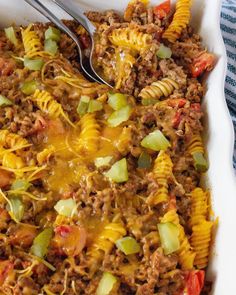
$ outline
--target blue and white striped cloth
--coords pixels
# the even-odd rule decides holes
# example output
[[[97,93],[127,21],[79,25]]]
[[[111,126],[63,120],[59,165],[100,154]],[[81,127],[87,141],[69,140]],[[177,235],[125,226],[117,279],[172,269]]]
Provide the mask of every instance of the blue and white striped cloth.
[[[236,133],[236,0],[222,0],[221,21],[221,29],[223,37],[227,52],[228,60],[228,69],[225,86],[225,93],[227,101],[228,106],[230,111]],[[234,160],[234,166],[236,169],[236,143],[235,141]]]

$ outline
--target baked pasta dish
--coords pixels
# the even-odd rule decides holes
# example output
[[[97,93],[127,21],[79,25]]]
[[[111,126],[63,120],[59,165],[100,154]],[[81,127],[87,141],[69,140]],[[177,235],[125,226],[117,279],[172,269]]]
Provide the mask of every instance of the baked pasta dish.
[[[114,88],[86,80],[81,71],[75,43],[52,24],[32,23],[27,26],[11,26],[0,31],[0,294],[11,295],[65,295],[80,294],[109,295],[119,294],[166,295],[190,295],[209,294],[212,285],[205,278],[215,221],[211,209],[209,192],[200,185],[202,175],[208,170],[208,164],[202,138],[202,113],[201,102],[205,92],[202,75],[214,68],[215,58],[203,45],[200,38],[189,25],[191,0],[178,0],[172,8],[169,0],[152,7],[144,0],[129,2],[123,14],[119,14],[114,11],[88,12],[87,16],[97,29],[94,36],[95,44],[93,60],[97,70]],[[75,33],[82,43],[85,54],[89,53],[91,42],[88,33],[80,24],[73,21],[64,22]]]

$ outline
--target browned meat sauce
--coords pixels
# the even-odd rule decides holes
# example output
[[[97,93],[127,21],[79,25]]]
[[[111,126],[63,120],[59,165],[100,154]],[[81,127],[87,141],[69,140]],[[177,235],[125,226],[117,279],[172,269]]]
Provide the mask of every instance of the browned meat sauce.
[[[170,12],[169,0],[153,8],[144,1],[131,1],[123,14],[112,11],[87,13],[88,18],[96,25],[94,60],[97,69],[115,88],[87,81],[81,73],[76,46],[68,36],[60,32],[51,24],[34,23],[26,27],[12,27],[6,31],[0,30],[0,293],[9,295],[58,294],[95,294],[196,295],[209,293],[211,283],[204,280],[205,270],[207,266],[213,221],[211,221],[209,193],[201,188],[200,181],[208,166],[201,136],[203,129],[201,104],[205,91],[202,80],[203,73],[214,68],[214,55],[206,51],[199,37],[184,18],[176,21],[177,4],[175,11]],[[90,40],[86,31],[78,24],[72,21],[64,22],[80,38],[86,54],[89,54]],[[182,4],[186,12],[190,7],[188,1],[178,0],[180,8]],[[183,26],[178,31],[178,24]]]

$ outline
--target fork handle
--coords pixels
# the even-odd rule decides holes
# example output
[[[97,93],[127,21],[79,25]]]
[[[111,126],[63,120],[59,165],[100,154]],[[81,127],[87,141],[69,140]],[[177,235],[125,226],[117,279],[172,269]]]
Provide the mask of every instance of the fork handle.
[[[52,0],[53,2],[65,11],[73,18],[81,24],[88,32],[91,36],[91,38],[96,29],[95,27],[90,21],[84,14],[82,10],[78,7],[76,8],[76,12],[71,9],[70,7],[63,3],[63,1],[59,0]]]
[[[82,55],[81,48],[80,50],[81,45],[75,34],[59,19],[38,0],[23,0],[33,7],[43,15],[47,18],[53,23],[61,30],[65,32],[67,34],[75,41],[79,48],[79,54]]]
[[[23,0],[33,7],[52,22],[53,23],[61,30],[70,36],[72,40],[76,43],[78,50],[81,68],[86,76],[91,80],[100,83],[104,83],[97,75],[94,71],[90,66],[92,74],[89,73],[85,68],[82,61],[83,61],[84,55],[82,49],[81,51],[82,46],[81,43],[74,33],[59,19],[49,10],[38,0]]]

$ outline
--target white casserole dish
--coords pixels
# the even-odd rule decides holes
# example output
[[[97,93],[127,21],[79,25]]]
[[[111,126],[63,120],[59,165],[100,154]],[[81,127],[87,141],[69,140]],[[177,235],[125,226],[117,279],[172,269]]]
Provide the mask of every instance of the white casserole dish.
[[[213,208],[215,215],[219,217],[219,224],[216,239],[208,272],[208,278],[214,281],[213,295],[232,295],[236,294],[235,272],[236,260],[236,236],[235,232],[236,224],[236,192],[236,184],[235,177],[232,165],[232,158],[234,138],[233,127],[225,101],[224,90],[224,84],[227,60],[225,50],[220,31],[219,25],[221,0],[195,0],[193,5],[192,14],[192,26],[202,35],[204,44],[213,52],[218,56],[218,61],[214,70],[209,76],[207,80],[207,91],[203,103],[206,110],[205,121],[205,136],[209,159],[210,166],[206,181],[207,187],[211,188]],[[1,13],[0,22],[0,27],[5,27],[13,23],[20,24],[37,21],[45,21],[46,19],[28,5],[22,0],[0,0],[0,9]],[[76,10],[76,3],[80,3],[84,9],[94,9],[99,10],[110,9],[123,10],[127,4],[128,0],[67,0]],[[59,10],[47,0],[40,0],[52,8],[59,17],[69,18]],[[157,4],[163,1],[162,0],[152,0],[151,4]]]

